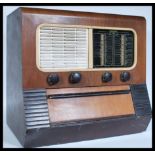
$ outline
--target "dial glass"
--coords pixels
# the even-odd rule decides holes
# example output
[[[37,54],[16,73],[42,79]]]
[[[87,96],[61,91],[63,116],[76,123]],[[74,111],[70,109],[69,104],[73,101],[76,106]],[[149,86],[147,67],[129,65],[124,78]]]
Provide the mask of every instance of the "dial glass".
[[[120,67],[130,67],[133,65],[134,61],[134,34],[132,31],[120,30],[107,30],[97,29],[93,29],[93,68],[101,68]]]

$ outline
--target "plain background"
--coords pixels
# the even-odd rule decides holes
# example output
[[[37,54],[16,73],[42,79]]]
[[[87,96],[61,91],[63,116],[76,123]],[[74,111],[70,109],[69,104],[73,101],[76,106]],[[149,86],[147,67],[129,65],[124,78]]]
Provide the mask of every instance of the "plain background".
[[[150,101],[152,106],[152,7],[150,6],[96,6],[41,6],[34,6],[32,7],[45,8],[52,9],[69,10],[82,11],[93,12],[106,13],[117,14],[130,15],[141,16],[145,17],[147,24],[147,52],[146,58],[147,62],[146,75],[146,80]],[[44,148],[97,148],[145,148],[152,147],[152,121],[151,121],[146,131],[141,133],[129,135],[99,139],[95,140],[72,143],[57,145],[47,146],[41,147]],[[12,132],[8,127],[6,123],[6,23],[7,15],[11,13],[16,9],[19,7],[17,6],[5,6],[3,9],[3,45],[4,49],[3,54],[3,80],[4,78],[3,87],[3,147],[6,148],[20,148],[22,147]]]

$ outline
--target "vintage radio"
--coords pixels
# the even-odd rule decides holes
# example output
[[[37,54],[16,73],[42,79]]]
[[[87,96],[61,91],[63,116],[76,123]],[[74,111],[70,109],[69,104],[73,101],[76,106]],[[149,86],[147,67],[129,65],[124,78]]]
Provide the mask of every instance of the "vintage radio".
[[[151,109],[146,86],[146,20],[142,17],[94,13],[53,10],[26,8],[19,8],[8,16],[7,25],[7,120],[8,124],[20,142],[25,147],[32,147],[93,139],[105,137],[136,133],[144,131],[147,127],[151,118]]]

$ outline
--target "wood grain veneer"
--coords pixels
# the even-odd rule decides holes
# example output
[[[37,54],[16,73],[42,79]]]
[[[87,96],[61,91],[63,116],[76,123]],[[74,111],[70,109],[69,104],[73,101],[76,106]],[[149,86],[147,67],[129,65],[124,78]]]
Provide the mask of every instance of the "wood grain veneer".
[[[49,10],[39,9],[25,8],[21,8],[22,18],[22,52],[23,52],[22,56],[23,84],[23,89],[36,88],[66,88],[72,87],[72,88],[76,87],[99,86],[122,85],[134,84],[138,84],[145,83],[146,77],[145,78],[146,70],[146,60],[145,62],[146,55],[145,50],[146,52],[146,22],[143,17],[129,16],[119,15],[103,14],[99,13],[77,12],[71,11]],[[104,69],[101,71],[80,71],[82,78],[80,83],[74,84],[69,83],[68,77],[72,71],[60,72],[57,73],[61,81],[55,85],[51,86],[47,85],[47,76],[51,73],[47,72],[43,72],[38,69],[36,65],[36,30],[39,25],[44,23],[73,25],[94,26],[104,27],[129,28],[134,29],[137,35],[137,58],[138,58],[136,67],[130,70],[131,78],[128,82],[124,82],[120,81],[120,76],[121,70],[115,71],[109,71],[112,73],[113,77],[112,81],[107,83],[103,83],[101,79]]]
[[[55,123],[67,121],[91,119],[103,118],[119,116],[127,115],[131,115],[135,113],[132,100],[131,93],[127,94],[114,95],[102,96],[84,97],[78,98],[80,97],[74,98],[54,99],[49,99],[48,101],[49,113],[50,121],[51,123]]]

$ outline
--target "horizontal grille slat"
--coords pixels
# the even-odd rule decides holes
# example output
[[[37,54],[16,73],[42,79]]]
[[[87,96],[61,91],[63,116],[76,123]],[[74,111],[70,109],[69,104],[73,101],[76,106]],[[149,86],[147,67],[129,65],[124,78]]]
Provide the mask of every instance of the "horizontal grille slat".
[[[38,100],[39,101],[34,100],[36,101],[25,101],[25,106],[30,105],[35,105],[46,104],[46,102]]]
[[[88,68],[88,29],[84,28],[60,27],[54,27],[51,25],[43,25],[40,27],[39,34],[39,60],[39,64],[40,68],[44,68],[53,69],[59,68],[63,69],[70,68]],[[46,54],[46,56],[43,55]]]
[[[45,100],[46,98],[46,96],[37,96],[39,97],[34,98],[36,97],[32,98],[34,97],[26,97],[25,96],[24,101],[32,101]]]
[[[31,112],[30,114],[26,114],[26,118],[28,118],[41,117],[48,116],[48,113],[34,113],[32,114]]]
[[[27,129],[31,129],[40,128],[48,128],[49,126],[49,124],[46,124],[42,125],[34,125],[34,126],[32,125],[28,126],[27,124]]]
[[[48,120],[50,118],[47,116],[41,116],[43,117],[39,117],[27,118],[26,119],[27,122],[39,121],[44,120]]]
[[[48,124],[50,122],[47,120],[43,120],[45,121],[38,121],[30,122],[26,122],[26,126],[27,125],[31,126],[29,125],[35,125]]]
[[[27,94],[36,93],[34,94],[38,93],[42,94],[46,94],[46,91],[43,89],[27,89],[29,90],[24,90],[24,94]]]
[[[45,105],[41,104],[43,105],[36,105],[38,106],[35,105],[31,106],[33,105],[29,105],[27,106],[26,104],[25,109],[26,110],[31,109],[35,109],[48,108],[48,106],[44,104]]]
[[[37,97],[45,97],[45,94],[43,93],[31,93],[27,94],[29,93],[24,93],[24,98]]]
[[[29,110],[25,109],[25,113],[27,114],[30,113],[28,114],[35,113],[48,112],[48,109],[45,108],[45,109],[40,108],[42,109],[37,108],[35,109],[27,109]]]

